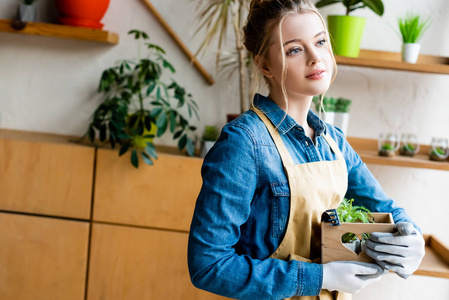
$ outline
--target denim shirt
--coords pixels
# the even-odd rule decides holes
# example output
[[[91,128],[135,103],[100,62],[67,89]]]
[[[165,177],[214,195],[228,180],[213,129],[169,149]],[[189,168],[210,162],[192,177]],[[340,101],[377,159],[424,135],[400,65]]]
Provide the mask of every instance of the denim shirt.
[[[265,125],[253,111],[247,111],[224,127],[219,139],[205,157],[202,169],[203,184],[196,205],[190,231],[188,249],[188,264],[192,282],[197,287],[227,297],[241,299],[281,299],[294,296],[319,295],[322,284],[322,265],[297,261],[285,261],[268,257],[273,253],[282,241],[289,215],[289,201],[290,191],[279,153]],[[303,128],[267,97],[256,95],[253,103],[278,127],[282,140],[296,164],[309,163],[317,161],[329,161],[337,159],[322,135],[326,133],[336,141],[346,161],[348,172],[348,187],[346,198],[355,198],[354,205],[362,205],[374,212],[391,212],[395,222],[405,221],[413,222],[403,209],[385,194],[378,182],[347,141],[340,129],[324,123],[310,110],[307,117],[308,124],[315,130],[315,142],[305,135]]]

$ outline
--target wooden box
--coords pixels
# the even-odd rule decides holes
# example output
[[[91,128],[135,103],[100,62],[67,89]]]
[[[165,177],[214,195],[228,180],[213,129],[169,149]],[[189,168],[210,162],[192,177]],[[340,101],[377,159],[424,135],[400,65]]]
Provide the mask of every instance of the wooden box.
[[[375,223],[343,223],[339,226],[330,226],[330,223],[321,222],[321,259],[322,263],[325,263],[333,261],[350,261],[373,262],[375,261],[363,252],[358,254],[346,248],[341,241],[341,237],[346,233],[355,233],[361,240],[361,235],[364,233],[381,232],[394,232],[394,222],[390,213],[372,213],[373,218]]]

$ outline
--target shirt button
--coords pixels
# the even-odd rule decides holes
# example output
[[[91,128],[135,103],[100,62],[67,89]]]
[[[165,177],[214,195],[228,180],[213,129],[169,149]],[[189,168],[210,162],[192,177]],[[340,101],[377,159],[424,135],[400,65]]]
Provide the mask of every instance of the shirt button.
[[[309,146],[309,145],[308,141],[305,141],[306,145]]]

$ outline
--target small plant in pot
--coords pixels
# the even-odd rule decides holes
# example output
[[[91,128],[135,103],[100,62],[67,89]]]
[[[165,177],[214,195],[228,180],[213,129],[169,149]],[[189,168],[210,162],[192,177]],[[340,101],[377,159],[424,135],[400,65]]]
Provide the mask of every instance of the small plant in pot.
[[[401,140],[401,146],[399,150],[400,155],[405,156],[413,157],[419,150],[420,146],[417,141],[417,138],[415,134],[403,134]]]
[[[346,9],[346,15],[343,16],[339,15],[328,15],[328,24],[330,35],[333,41],[333,49],[335,54],[338,55],[350,57],[359,57],[360,44],[366,22],[366,18],[350,16],[352,12],[359,9],[368,8],[381,17],[384,12],[384,7],[381,0],[320,0],[315,4],[318,9],[333,4],[340,3],[344,5]]]
[[[205,157],[208,151],[210,150],[217,140],[219,136],[219,131],[217,127],[215,126],[205,126],[205,129],[202,136],[202,144],[201,157]]]
[[[431,22],[429,18],[424,18],[420,15],[414,14],[409,13],[406,17],[398,19],[398,23],[403,43],[402,46],[402,61],[410,63],[416,63],[418,58],[421,46],[419,42],[425,32],[429,27]]]
[[[431,147],[429,155],[429,159],[435,161],[445,161],[446,159],[449,155],[448,140],[444,138],[432,138],[431,145]]]
[[[193,132],[197,129],[190,125],[188,120],[178,109],[187,110],[190,119],[194,114],[198,118],[198,106],[190,94],[173,79],[168,82],[164,81],[162,77],[165,70],[175,74],[175,69],[165,58],[165,51],[155,44],[145,43],[149,55],[143,58],[122,60],[116,65],[103,71],[100,82],[99,90],[104,96],[104,100],[94,112],[92,120],[85,135],[95,144],[97,136],[101,142],[108,142],[113,149],[118,143],[120,147],[119,156],[131,150],[131,164],[137,168],[139,163],[139,154],[146,164],[152,165],[157,156],[153,142],[153,138],[162,136],[168,131],[173,135],[173,139],[178,140],[178,148],[181,150],[185,149],[190,156],[194,155]],[[139,46],[149,38],[145,31],[133,30],[129,32],[139,42]]]
[[[349,200],[344,198],[342,202],[337,209],[337,213],[340,220],[340,222],[349,223],[374,223],[374,221],[370,211],[362,206],[353,206],[354,199]],[[358,237],[353,233],[348,232],[342,236],[341,241],[345,247],[357,254],[364,250],[364,246],[365,240],[369,239],[369,234],[367,233],[362,234],[362,240],[360,241]]]
[[[314,96],[313,98],[313,102],[315,105],[315,109],[317,113],[323,112],[324,110],[324,114],[319,116],[323,119],[323,121],[332,125],[334,124],[337,99],[333,97],[325,96],[324,95],[321,99],[321,96]]]
[[[378,143],[378,151],[379,156],[393,157],[396,155],[396,151],[400,148],[400,143],[398,139],[396,134],[392,133],[383,133],[379,136]]]
[[[35,22],[36,20],[37,14],[37,10],[35,4],[38,0],[18,0],[19,3],[17,15],[17,20],[21,22]]]

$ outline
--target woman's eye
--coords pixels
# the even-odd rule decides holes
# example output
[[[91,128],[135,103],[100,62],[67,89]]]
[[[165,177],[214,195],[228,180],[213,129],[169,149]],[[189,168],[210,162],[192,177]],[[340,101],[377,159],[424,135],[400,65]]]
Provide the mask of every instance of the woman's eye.
[[[318,46],[322,46],[326,44],[326,40],[324,39],[322,39],[318,41],[317,44]]]
[[[287,52],[287,55],[292,56],[290,55],[295,55],[301,52],[302,51],[299,47],[295,47],[291,49],[290,48]]]

